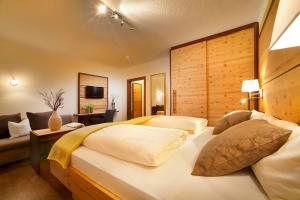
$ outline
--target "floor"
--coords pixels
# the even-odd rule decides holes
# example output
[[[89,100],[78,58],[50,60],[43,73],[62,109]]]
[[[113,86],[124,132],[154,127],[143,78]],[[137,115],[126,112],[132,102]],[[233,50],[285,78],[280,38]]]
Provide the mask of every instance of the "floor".
[[[7,200],[53,200],[72,199],[70,198],[65,198],[52,188],[45,180],[35,173],[28,161],[22,161],[0,167],[0,199]]]

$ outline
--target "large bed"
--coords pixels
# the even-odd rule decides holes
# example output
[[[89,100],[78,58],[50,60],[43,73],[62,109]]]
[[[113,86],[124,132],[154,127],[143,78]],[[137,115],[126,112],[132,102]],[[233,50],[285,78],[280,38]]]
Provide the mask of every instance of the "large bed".
[[[196,199],[215,200],[220,199],[237,200],[241,199],[248,200],[263,200],[268,199],[251,170],[247,169],[225,176],[215,177],[191,176],[191,172],[199,152],[204,145],[215,136],[212,135],[213,127],[207,127],[199,133],[189,135],[185,143],[164,163],[158,167],[148,167],[121,160],[92,150],[83,145],[78,148],[72,153],[71,158],[70,167],[65,171],[52,161],[52,171],[72,192],[75,199],[110,199],[127,199],[132,200],[139,199],[169,199],[176,200],[187,199],[191,200]]]

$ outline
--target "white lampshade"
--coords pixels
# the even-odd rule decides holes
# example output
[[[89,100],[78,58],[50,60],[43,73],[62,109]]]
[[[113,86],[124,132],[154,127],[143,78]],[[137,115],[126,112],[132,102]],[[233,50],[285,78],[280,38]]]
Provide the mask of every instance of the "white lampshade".
[[[275,50],[287,48],[298,46],[300,46],[300,14],[299,14],[288,27],[274,44],[271,49],[271,50]]]
[[[259,85],[259,83],[257,79],[253,80],[244,80],[242,84],[242,92],[253,92],[258,91],[260,90]]]
[[[272,35],[270,46],[272,51],[273,50],[288,48],[293,47],[300,46],[300,14],[299,16],[300,10],[300,1],[298,0],[281,0],[279,3],[273,30]]]

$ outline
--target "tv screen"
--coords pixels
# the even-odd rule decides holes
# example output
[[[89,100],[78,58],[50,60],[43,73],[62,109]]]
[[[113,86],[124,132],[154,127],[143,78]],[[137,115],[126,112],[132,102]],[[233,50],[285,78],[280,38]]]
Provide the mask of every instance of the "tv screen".
[[[86,85],[85,92],[85,97],[88,98],[100,98],[98,99],[104,98],[104,89],[103,87],[87,86]]]

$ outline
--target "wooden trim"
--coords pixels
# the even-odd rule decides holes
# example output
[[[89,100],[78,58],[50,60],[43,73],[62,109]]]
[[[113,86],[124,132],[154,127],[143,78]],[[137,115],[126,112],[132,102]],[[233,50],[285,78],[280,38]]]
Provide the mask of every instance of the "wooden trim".
[[[259,24],[257,23],[255,23],[253,27],[254,29],[254,79],[259,79]],[[256,99],[254,101],[254,106],[255,110],[258,110],[259,108],[259,101],[260,100]]]
[[[144,116],[146,116],[146,76],[142,76],[144,77],[141,77],[130,79],[127,80],[127,118],[128,120],[131,119],[131,90],[132,90],[131,86],[131,82],[136,81],[143,80],[144,82],[144,103],[143,101],[144,107]]]
[[[210,40],[227,35],[237,32],[247,29],[252,28],[258,26],[258,22],[253,22],[255,23],[252,23],[242,26],[229,30],[219,33],[202,38],[192,41],[182,44],[171,47],[171,50],[173,50],[187,46],[197,43]]]
[[[164,75],[164,113],[166,116],[166,91],[167,93],[166,88],[166,73],[162,72],[164,73],[159,73],[151,75],[150,78],[150,99],[151,113],[152,115],[152,77],[156,75]]]
[[[100,199],[105,200],[120,200],[120,197],[104,187],[80,171],[76,169],[73,167],[68,167],[67,169],[63,169],[59,164],[54,161],[50,161],[50,170],[53,175],[66,187],[72,192],[72,195],[74,199],[79,200],[96,200]]]
[[[78,72],[78,83],[77,87],[78,85],[77,94],[77,111],[79,115],[80,111],[80,76],[83,75],[93,76],[95,77],[106,78],[107,82],[107,108],[108,110],[108,105],[109,101],[108,103],[109,95],[108,97],[109,93],[109,77],[97,75],[91,74],[86,73]]]
[[[266,16],[265,15],[263,22],[262,20],[262,24],[259,35],[260,35],[260,34],[263,30],[264,29],[266,20],[269,18],[269,15],[273,6],[275,2],[275,0],[271,0],[271,2],[268,8],[268,10]]]
[[[276,76],[269,80],[261,84],[263,85],[260,86],[263,86],[267,84],[268,83],[269,83],[274,80],[282,76],[295,69],[299,67],[300,67],[300,64],[296,65],[289,69]]]

